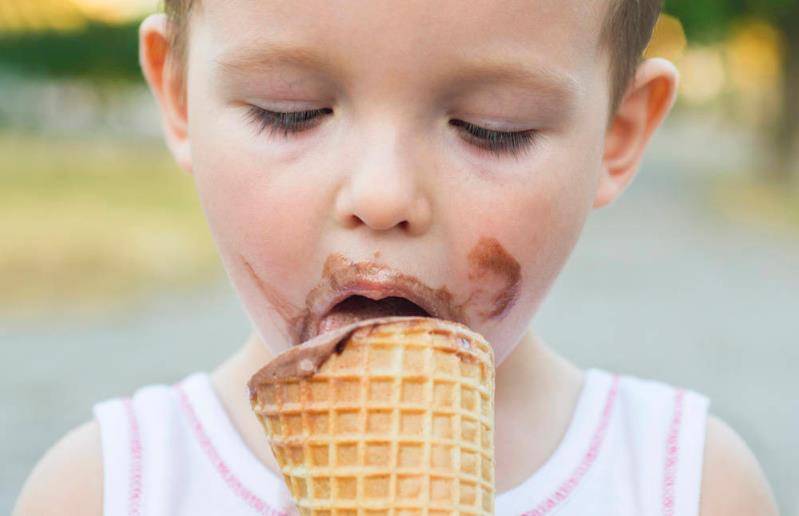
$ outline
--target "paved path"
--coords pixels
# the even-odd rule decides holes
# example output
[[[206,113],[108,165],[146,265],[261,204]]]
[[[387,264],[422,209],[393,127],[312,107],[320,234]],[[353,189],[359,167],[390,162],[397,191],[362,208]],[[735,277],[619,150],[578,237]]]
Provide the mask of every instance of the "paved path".
[[[660,156],[642,169],[641,174],[618,204],[596,213],[586,226],[584,235],[534,323],[547,341],[583,366],[598,366],[685,386],[703,393],[711,398],[711,411],[733,426],[754,450],[776,492],[785,516],[799,516],[799,476],[795,466],[799,461],[799,235],[774,234],[733,224],[708,205],[710,178],[689,167],[691,156]]]
[[[698,172],[709,163],[717,170],[740,164],[745,157],[733,141],[712,156],[697,138],[707,138],[707,128],[698,127],[695,133],[666,130],[632,187],[617,204],[596,213],[586,227],[584,236],[534,323],[547,341],[582,366],[601,367],[675,383],[704,393],[712,399],[712,409],[740,432],[757,454],[777,492],[785,516],[799,516],[799,479],[793,466],[799,462],[799,299],[799,235],[770,236],[732,224],[707,204],[707,174]],[[0,444],[4,465],[0,470],[0,513],[8,513],[25,476],[43,451],[68,429],[89,418],[91,404],[99,399],[127,393],[145,383],[175,381],[190,371],[210,368],[234,349],[247,336],[247,321],[229,287],[223,285],[184,296],[155,298],[133,312],[88,323],[58,322],[25,328],[0,325],[4,358],[0,363],[0,424],[5,438]]]

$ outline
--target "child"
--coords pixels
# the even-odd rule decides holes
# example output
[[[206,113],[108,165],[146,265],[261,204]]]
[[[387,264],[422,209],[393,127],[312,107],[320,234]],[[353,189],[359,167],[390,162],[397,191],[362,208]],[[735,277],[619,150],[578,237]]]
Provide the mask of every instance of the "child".
[[[777,510],[756,459],[730,427],[707,414],[708,399],[692,391],[595,369],[578,370],[527,328],[573,248],[589,212],[613,202],[633,178],[650,137],[673,105],[677,81],[675,66],[662,59],[639,60],[661,7],[659,0],[510,0],[372,1],[166,0],[167,13],[149,16],[140,27],[141,68],[160,105],[167,144],[180,166],[193,176],[220,255],[256,330],[240,350],[209,374],[198,372],[171,386],[148,386],[127,398],[97,403],[94,419],[67,435],[36,466],[18,502],[16,514],[200,515],[288,514],[295,511],[264,435],[248,403],[246,380],[275,354],[345,322],[383,313],[422,313],[462,322],[484,335],[494,348],[496,363],[496,514],[506,515],[769,515]]]

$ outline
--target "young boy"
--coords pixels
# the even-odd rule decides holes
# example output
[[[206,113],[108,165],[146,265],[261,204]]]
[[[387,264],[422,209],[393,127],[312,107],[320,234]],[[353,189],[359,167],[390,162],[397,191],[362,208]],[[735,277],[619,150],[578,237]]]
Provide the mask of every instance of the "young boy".
[[[633,178],[650,137],[673,105],[677,81],[675,66],[662,59],[639,60],[661,7],[659,0],[510,0],[374,1],[166,0],[167,14],[149,16],[140,27],[141,68],[160,105],[167,143],[179,165],[192,175],[224,265],[256,329],[240,351],[209,374],[195,373],[173,386],[148,386],[129,398],[98,403],[94,419],[65,436],[38,464],[22,492],[15,514],[286,514],[294,511],[266,439],[249,406],[245,382],[272,356],[321,332],[377,313],[422,313],[463,322],[486,337],[494,348],[496,363],[496,514],[694,515],[775,515],[771,492],[753,455],[729,426],[706,414],[708,400],[698,393],[593,369],[582,371],[558,355],[527,328],[568,257],[591,210],[614,202]]]

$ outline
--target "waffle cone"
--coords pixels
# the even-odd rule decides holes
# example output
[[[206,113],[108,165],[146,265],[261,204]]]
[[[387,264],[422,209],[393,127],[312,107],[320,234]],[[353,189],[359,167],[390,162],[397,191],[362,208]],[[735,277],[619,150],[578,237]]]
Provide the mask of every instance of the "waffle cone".
[[[317,364],[297,354],[305,344],[280,355],[252,378],[250,388],[252,406],[265,431],[271,447],[296,504],[303,515],[489,515],[494,511],[494,370],[492,349],[483,337],[460,324],[427,317],[388,317],[358,322],[339,334],[334,351]],[[291,360],[280,362],[285,353],[295,353]]]

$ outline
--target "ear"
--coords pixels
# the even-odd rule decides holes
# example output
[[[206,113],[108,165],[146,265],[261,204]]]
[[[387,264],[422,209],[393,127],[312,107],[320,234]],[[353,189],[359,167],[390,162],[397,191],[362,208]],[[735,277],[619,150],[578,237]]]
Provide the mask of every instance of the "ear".
[[[149,15],[141,24],[139,30],[139,60],[145,78],[160,107],[162,123],[167,145],[177,162],[186,172],[191,173],[191,158],[184,82],[177,67],[173,65],[174,56],[171,51],[167,29],[169,21],[164,13]]]
[[[630,182],[638,169],[644,151],[652,135],[670,110],[675,100],[679,75],[674,65],[663,58],[651,58],[643,61],[638,67],[632,82],[620,103],[607,131],[601,173],[593,207],[597,208],[607,205],[619,197],[622,192]]]

